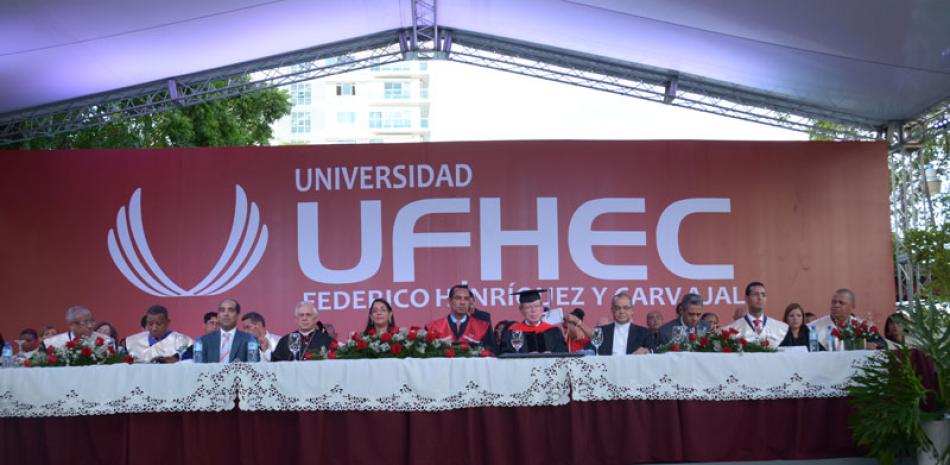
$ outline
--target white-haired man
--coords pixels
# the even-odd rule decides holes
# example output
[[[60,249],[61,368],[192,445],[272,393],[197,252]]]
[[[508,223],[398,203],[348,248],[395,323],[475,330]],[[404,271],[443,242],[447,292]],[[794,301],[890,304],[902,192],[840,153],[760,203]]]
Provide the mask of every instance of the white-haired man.
[[[317,310],[312,302],[302,301],[297,304],[294,309],[294,316],[299,329],[281,337],[271,355],[271,361],[284,361],[298,359],[302,359],[307,352],[317,352],[323,349],[327,349],[333,340],[326,332],[323,325],[319,323]],[[301,343],[299,351],[295,354],[289,349],[289,340],[292,334],[299,334]]]
[[[112,339],[107,335],[93,331],[96,321],[93,317],[91,310],[83,306],[78,305],[69,307],[66,311],[65,316],[69,331],[44,339],[43,344],[45,348],[53,347],[58,348],[65,346],[67,342],[78,338],[95,340],[99,338],[103,338],[103,344],[112,344]]]

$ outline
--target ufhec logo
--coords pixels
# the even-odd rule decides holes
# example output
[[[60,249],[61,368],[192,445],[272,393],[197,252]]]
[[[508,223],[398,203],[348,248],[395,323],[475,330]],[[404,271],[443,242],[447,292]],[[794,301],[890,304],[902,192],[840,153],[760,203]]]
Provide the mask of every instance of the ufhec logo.
[[[219,259],[212,269],[198,284],[187,290],[179,286],[166,275],[154,258],[150,250],[142,223],[141,200],[141,188],[137,188],[131,197],[127,210],[123,205],[118,211],[115,229],[110,229],[107,238],[108,249],[114,263],[128,281],[142,291],[155,296],[164,297],[204,296],[221,294],[236,286],[251,272],[260,260],[266,248],[268,237],[268,227],[260,222],[259,208],[252,201],[249,208],[246,194],[240,185],[236,185],[234,216],[229,238]]]

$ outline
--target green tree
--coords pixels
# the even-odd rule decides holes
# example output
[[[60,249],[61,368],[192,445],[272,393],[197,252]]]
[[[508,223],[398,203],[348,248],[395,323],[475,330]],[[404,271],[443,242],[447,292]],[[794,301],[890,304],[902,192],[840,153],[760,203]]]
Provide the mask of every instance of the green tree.
[[[928,272],[927,281],[922,283],[931,296],[941,301],[950,301],[950,224],[945,224],[926,229],[912,229],[905,232],[904,245],[911,255],[911,260],[915,263],[923,266]]]
[[[271,124],[291,111],[291,106],[288,93],[278,89],[267,89],[261,91],[230,98],[216,100],[192,106],[116,122],[50,137],[43,137],[0,148],[13,149],[74,149],[97,148],[140,148],[267,145],[272,135]],[[109,107],[99,107],[90,110],[90,116],[109,111]]]

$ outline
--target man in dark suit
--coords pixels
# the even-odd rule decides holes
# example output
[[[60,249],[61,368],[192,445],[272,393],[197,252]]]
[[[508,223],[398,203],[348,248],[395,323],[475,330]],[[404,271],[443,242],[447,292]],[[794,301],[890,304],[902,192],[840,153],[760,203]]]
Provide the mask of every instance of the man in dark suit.
[[[312,302],[302,301],[295,306],[294,315],[299,329],[280,338],[271,356],[271,361],[281,361],[294,360],[295,354],[289,349],[289,342],[291,335],[298,334],[301,342],[300,349],[296,355],[297,359],[303,359],[306,352],[319,352],[323,349],[327,349],[332,341],[332,339],[318,322],[318,313]]]
[[[240,305],[236,300],[228,298],[219,303],[218,314],[219,329],[201,336],[203,346],[202,359],[199,363],[225,363],[248,360],[248,343],[257,339],[252,335],[237,329],[238,318],[240,314]]]
[[[660,329],[663,324],[663,318],[662,313],[658,310],[653,310],[647,314],[646,322],[649,333],[646,341],[646,345],[651,351],[655,351],[662,343],[662,338],[660,334]]]
[[[609,355],[640,354],[649,353],[647,342],[650,332],[647,328],[632,323],[633,308],[631,295],[624,293],[614,295],[611,301],[611,311],[615,322],[599,327],[603,335],[603,342],[597,350],[598,355]],[[587,347],[593,350],[595,346],[591,344]]]
[[[685,295],[677,306],[679,317],[676,318],[660,327],[660,334],[661,344],[669,343],[673,339],[674,328],[679,327],[683,327],[683,334],[688,334],[692,333],[696,334],[705,333],[708,328],[701,318],[703,313],[703,301],[701,295],[689,293]]]

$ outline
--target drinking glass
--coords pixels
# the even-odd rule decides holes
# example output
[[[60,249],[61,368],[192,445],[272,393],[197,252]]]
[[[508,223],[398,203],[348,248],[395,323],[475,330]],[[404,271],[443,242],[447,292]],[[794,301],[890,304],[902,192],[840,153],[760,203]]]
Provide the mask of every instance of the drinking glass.
[[[301,337],[299,333],[294,332],[289,335],[289,342],[288,346],[289,350],[293,353],[293,360],[298,360],[298,354],[301,349]]]
[[[599,355],[599,348],[603,343],[604,336],[603,332],[603,328],[599,327],[595,327],[592,332],[591,343],[595,348],[595,355]]]
[[[523,331],[519,330],[513,330],[511,336],[511,345],[515,352],[519,352],[522,347],[523,347],[524,343],[524,336]]]
[[[23,360],[27,358],[22,352],[22,346],[26,341],[21,339],[17,339],[12,342],[17,343],[17,352],[14,360],[17,366],[22,365]]]

